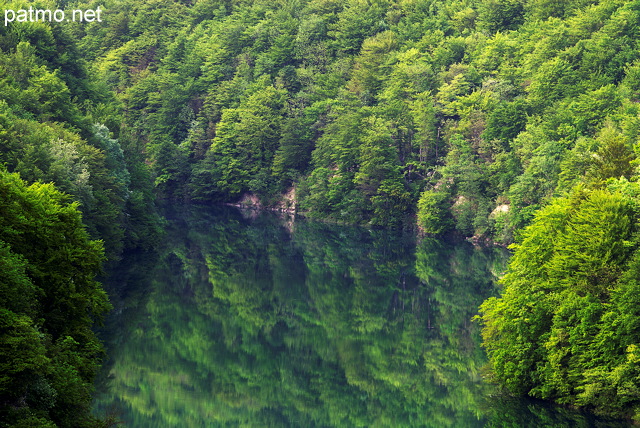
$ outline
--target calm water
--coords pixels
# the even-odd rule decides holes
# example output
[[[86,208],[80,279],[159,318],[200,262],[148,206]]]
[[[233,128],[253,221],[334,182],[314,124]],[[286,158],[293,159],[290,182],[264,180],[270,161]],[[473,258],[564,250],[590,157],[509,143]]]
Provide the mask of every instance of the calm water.
[[[471,321],[483,299],[498,293],[494,280],[504,268],[508,255],[501,249],[482,250],[466,244],[449,245],[433,240],[417,241],[401,233],[322,224],[314,222],[279,218],[271,213],[241,213],[234,209],[188,207],[168,213],[166,245],[156,256],[131,257],[111,274],[110,283],[115,308],[103,332],[108,348],[108,359],[97,383],[96,414],[114,414],[130,427],[415,427],[622,427],[628,424],[597,419],[592,416],[529,401],[506,399],[482,379],[486,358],[481,348],[478,325]]]

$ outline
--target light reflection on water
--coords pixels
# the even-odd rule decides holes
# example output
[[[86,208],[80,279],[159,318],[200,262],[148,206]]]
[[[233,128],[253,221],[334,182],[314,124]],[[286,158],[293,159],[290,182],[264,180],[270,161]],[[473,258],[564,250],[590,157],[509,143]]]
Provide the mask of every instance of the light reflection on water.
[[[498,292],[494,281],[504,268],[508,255],[501,249],[479,249],[465,243],[454,245],[428,239],[420,241],[400,232],[339,226],[301,220],[282,219],[270,213],[243,215],[233,208],[187,207],[170,213],[165,247],[155,256],[131,256],[112,272],[110,280],[115,309],[103,333],[109,350],[103,374],[97,382],[98,393],[94,406],[97,414],[114,413],[129,427],[214,427],[221,426],[292,427],[526,427],[629,426],[621,422],[604,421],[593,416],[529,401],[500,398],[494,387],[481,380],[486,357],[479,345],[479,327],[471,321],[481,301]]]

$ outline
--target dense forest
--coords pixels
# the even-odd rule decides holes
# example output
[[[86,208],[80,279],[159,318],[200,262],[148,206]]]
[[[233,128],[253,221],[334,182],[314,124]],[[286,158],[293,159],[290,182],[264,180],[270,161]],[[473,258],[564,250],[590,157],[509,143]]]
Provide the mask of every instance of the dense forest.
[[[582,181],[594,185],[611,177],[632,177],[633,143],[638,135],[638,93],[640,82],[638,39],[639,3],[626,1],[381,1],[189,2],[183,1],[105,1],[106,22],[71,27],[94,72],[118,98],[121,125],[145,150],[159,196],[292,207],[309,216],[345,222],[396,227],[417,222],[428,233],[456,232],[460,235],[509,243],[539,208]]]
[[[161,226],[158,215],[153,208],[153,189],[149,168],[145,166],[142,151],[115,126],[110,131],[99,112],[113,109],[117,102],[113,92],[99,86],[99,80],[92,75],[69,29],[42,23],[23,23],[17,26],[0,26],[0,427],[99,427],[108,422],[97,420],[90,412],[94,378],[104,349],[91,328],[110,307],[106,294],[96,278],[106,257],[115,262],[128,251],[152,248],[159,241]]]
[[[79,420],[98,424],[87,415],[90,385],[100,348],[89,328],[109,306],[94,279],[104,255],[113,262],[135,251],[153,249],[161,239],[162,222],[153,205],[156,198],[207,203],[234,203],[293,210],[306,216],[338,222],[420,230],[423,234],[454,236],[514,245],[514,258],[503,281],[504,295],[482,305],[481,321],[495,379],[510,391],[640,419],[640,383],[637,323],[638,229],[637,139],[640,132],[640,1],[454,0],[290,0],[117,0],[83,1],[37,1],[38,8],[103,8],[101,22],[16,22],[0,27],[0,262],[3,273],[1,345],[0,421],[13,426],[79,426]],[[33,359],[11,359],[22,343],[29,343]],[[5,9],[28,7],[31,2],[2,2]],[[75,409],[62,398],[74,396]],[[67,326],[59,326],[62,318],[74,320]]]

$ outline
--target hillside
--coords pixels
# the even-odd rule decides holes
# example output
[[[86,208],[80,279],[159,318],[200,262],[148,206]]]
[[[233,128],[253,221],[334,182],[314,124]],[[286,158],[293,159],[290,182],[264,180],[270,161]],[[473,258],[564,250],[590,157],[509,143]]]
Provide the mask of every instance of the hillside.
[[[91,70],[115,92],[121,104],[123,125],[133,139],[142,143],[153,172],[157,192],[164,197],[199,201],[236,202],[248,194],[257,195],[263,205],[275,205],[293,186],[299,213],[344,222],[398,227],[416,222],[428,233],[454,232],[509,244],[517,230],[529,223],[535,211],[580,182],[597,183],[612,177],[632,177],[638,126],[638,3],[625,1],[578,1],[556,2],[507,0],[481,1],[246,1],[117,1],[105,2],[105,22],[75,26],[81,50],[92,63]]]
[[[308,217],[374,227],[416,229],[425,234],[515,245],[502,296],[488,300],[480,310],[493,378],[513,394],[528,395],[619,416],[639,418],[637,296],[639,199],[638,166],[640,123],[640,1],[456,0],[148,0],[40,1],[36,7],[101,11],[100,19],[70,22],[5,22],[0,31],[0,265],[8,275],[0,278],[0,366],[0,419],[11,426],[70,426],[102,424],[88,415],[91,384],[102,349],[90,330],[109,306],[96,277],[105,258],[113,262],[134,252],[153,250],[160,244],[162,224],[154,202],[246,203],[294,210]],[[54,270],[58,256],[62,267],[76,250],[80,253],[71,273]],[[6,10],[30,7],[31,2],[2,2]],[[29,359],[14,358],[28,341]]]

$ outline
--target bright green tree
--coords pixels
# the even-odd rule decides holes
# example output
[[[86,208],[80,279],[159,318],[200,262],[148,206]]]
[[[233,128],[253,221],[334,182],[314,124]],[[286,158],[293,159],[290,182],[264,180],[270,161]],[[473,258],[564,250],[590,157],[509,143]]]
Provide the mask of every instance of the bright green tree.
[[[502,280],[504,290],[501,297],[488,299],[481,307],[484,344],[489,355],[494,378],[511,392],[554,401],[564,404],[588,406],[601,412],[623,416],[633,415],[640,407],[640,393],[631,386],[638,373],[633,367],[640,338],[638,331],[629,328],[630,299],[637,282],[633,276],[637,271],[637,212],[634,197],[616,190],[588,190],[578,186],[569,197],[558,199],[537,213],[534,221],[523,233],[521,242],[517,245],[507,273]]]

